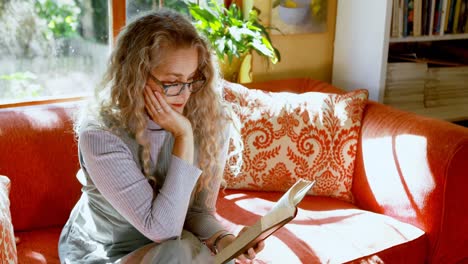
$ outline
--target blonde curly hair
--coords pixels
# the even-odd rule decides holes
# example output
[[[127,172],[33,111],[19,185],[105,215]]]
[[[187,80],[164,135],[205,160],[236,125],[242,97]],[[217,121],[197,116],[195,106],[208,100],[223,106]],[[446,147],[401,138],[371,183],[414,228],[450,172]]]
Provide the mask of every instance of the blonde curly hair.
[[[215,177],[222,177],[223,173],[219,158],[221,154],[221,144],[230,139],[222,138],[227,124],[227,120],[231,119],[228,114],[229,110],[222,99],[222,88],[219,84],[218,70],[215,64],[215,59],[207,43],[197,32],[189,20],[182,15],[170,10],[161,9],[155,12],[146,13],[127,25],[120,33],[115,44],[115,48],[111,54],[110,61],[102,82],[96,92],[95,113],[101,120],[104,116],[114,126],[108,129],[123,129],[136,139],[137,143],[141,146],[140,158],[145,176],[155,189],[156,183],[156,177],[150,174],[150,147],[146,132],[148,122],[143,94],[144,87],[150,72],[159,65],[164,55],[164,48],[182,48],[195,47],[198,52],[199,71],[206,79],[206,84],[204,88],[190,96],[183,113],[189,120],[193,126],[195,144],[197,145],[199,166],[203,173],[197,185],[197,193],[203,189],[212,191],[209,183]]]

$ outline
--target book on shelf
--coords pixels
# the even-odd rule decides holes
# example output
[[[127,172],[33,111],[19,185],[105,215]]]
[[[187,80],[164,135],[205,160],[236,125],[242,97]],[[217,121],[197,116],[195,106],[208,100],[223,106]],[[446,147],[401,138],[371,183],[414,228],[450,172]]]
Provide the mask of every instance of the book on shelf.
[[[428,74],[425,85],[424,102],[425,107],[435,107],[461,105],[468,105],[468,65],[463,67],[436,67],[428,69]]]
[[[414,0],[413,15],[413,36],[421,36],[422,34],[422,7],[423,3],[421,2],[424,0]]]
[[[462,0],[457,0],[454,13],[454,18],[452,30],[453,33],[458,33],[458,28],[460,13],[462,2]]]
[[[453,94],[453,95],[449,97],[445,96],[446,97],[440,97],[436,95],[426,96],[425,95],[424,102],[424,106],[429,108],[430,107],[450,106],[461,105],[468,105],[468,98],[466,93],[462,93],[460,94]]]
[[[247,228],[245,231],[238,235],[234,241],[219,252],[215,257],[215,264],[225,263],[234,258],[268,237],[293,219],[297,213],[297,206],[299,203],[305,196],[315,183],[315,181],[311,181],[299,179],[276,203],[269,212],[263,216],[253,225]]]
[[[465,13],[464,17],[465,21],[463,32],[466,33],[468,33],[468,0],[467,1],[465,8]]]
[[[398,23],[397,19],[398,15],[398,9],[399,1],[393,1],[392,4],[392,12],[391,27],[391,31],[390,36],[393,37],[398,37]]]
[[[436,10],[436,5],[438,0],[431,0],[430,13],[429,25],[428,30],[428,35],[432,35],[434,22],[435,19],[434,18]]]
[[[422,105],[424,98],[424,90],[425,80],[427,73],[427,63],[399,62],[392,62],[388,63],[386,83],[384,97],[384,103],[391,105],[396,105],[401,108],[406,106],[413,107],[416,105]]]
[[[407,15],[407,29],[405,37],[406,36],[412,36],[414,35],[414,31],[415,9],[415,2],[418,0],[408,0]]]
[[[431,8],[431,4],[432,0],[423,0],[422,5],[422,18],[421,29],[422,35],[428,35],[429,31],[430,15]]]
[[[410,9],[409,11],[410,2],[408,2],[413,0],[403,0],[403,18],[402,22],[403,28],[402,36],[404,37],[409,36],[409,34],[408,30],[409,26],[408,25],[410,16],[409,15]]]
[[[440,27],[442,8],[443,4],[443,0],[436,0],[434,9],[434,13],[432,35],[439,35],[440,33]]]
[[[445,29],[445,25],[448,8],[448,0],[440,0],[441,2],[440,13],[440,17],[438,25],[438,31],[439,35],[444,35]]]
[[[466,27],[468,18],[468,0],[463,0],[461,4],[459,16],[458,29],[457,33],[466,33],[468,32]]]
[[[450,0],[450,2],[448,5],[448,13],[447,15],[448,17],[445,32],[445,33],[449,33],[449,34],[453,32],[453,27],[455,12],[455,7],[458,0]]]
[[[390,34],[393,38],[412,36],[437,36],[447,34],[459,34],[468,33],[468,0],[393,0],[392,6],[391,23],[391,30]]]
[[[402,29],[402,24],[400,23],[402,16],[402,0],[395,0],[393,1],[392,12],[392,24],[391,37],[401,37]],[[401,29],[400,27],[401,25]]]
[[[404,10],[405,0],[393,0],[399,2],[398,9],[398,15],[397,19],[398,27],[398,36],[396,37],[402,37],[403,35],[403,26],[404,28],[403,20],[405,12]]]
[[[444,27],[443,34],[448,33],[448,25],[451,12],[450,13],[452,2],[456,0],[447,0],[445,11]]]

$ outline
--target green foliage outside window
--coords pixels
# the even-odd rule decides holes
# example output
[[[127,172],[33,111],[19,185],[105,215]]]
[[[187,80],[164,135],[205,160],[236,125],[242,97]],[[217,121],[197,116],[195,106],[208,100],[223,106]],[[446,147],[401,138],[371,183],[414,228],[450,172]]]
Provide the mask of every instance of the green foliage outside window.
[[[71,37],[77,34],[77,27],[79,22],[78,19],[81,11],[80,9],[73,0],[64,1],[48,0],[36,0],[35,5],[36,13],[42,18],[46,20],[49,29],[52,33],[54,38],[63,37]]]

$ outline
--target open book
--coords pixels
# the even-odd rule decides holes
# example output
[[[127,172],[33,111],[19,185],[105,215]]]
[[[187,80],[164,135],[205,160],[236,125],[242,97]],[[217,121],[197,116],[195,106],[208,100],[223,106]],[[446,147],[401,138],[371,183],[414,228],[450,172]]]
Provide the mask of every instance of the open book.
[[[297,206],[314,184],[315,182],[299,179],[278,201],[269,212],[262,217],[253,225],[247,229],[241,234],[230,244],[215,256],[215,264],[221,264],[227,262],[252,247],[272,234],[294,218],[297,213]]]

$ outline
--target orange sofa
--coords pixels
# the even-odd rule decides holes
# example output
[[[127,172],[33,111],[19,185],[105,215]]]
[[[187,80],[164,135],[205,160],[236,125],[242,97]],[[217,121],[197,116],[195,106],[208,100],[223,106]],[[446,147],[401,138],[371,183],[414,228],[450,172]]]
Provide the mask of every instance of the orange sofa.
[[[468,203],[465,193],[468,183],[468,128],[404,112],[373,102],[368,102],[364,113],[358,146],[352,190],[355,200],[353,204],[326,197],[307,196],[300,205],[298,216],[292,222],[268,239],[264,250],[258,257],[268,263],[468,263]],[[59,233],[80,193],[80,186],[75,176],[78,169],[77,148],[71,120],[80,102],[0,109],[0,175],[7,175],[11,181],[11,213],[15,234],[20,240],[17,244],[18,263],[58,263],[57,245]],[[231,229],[238,230],[239,226],[253,224],[270,205],[280,197],[282,193],[258,191],[222,190],[218,200],[218,217]],[[327,84],[309,79],[292,79],[249,84],[254,88],[273,91],[289,91],[298,93],[312,91],[343,93],[343,91]]]

